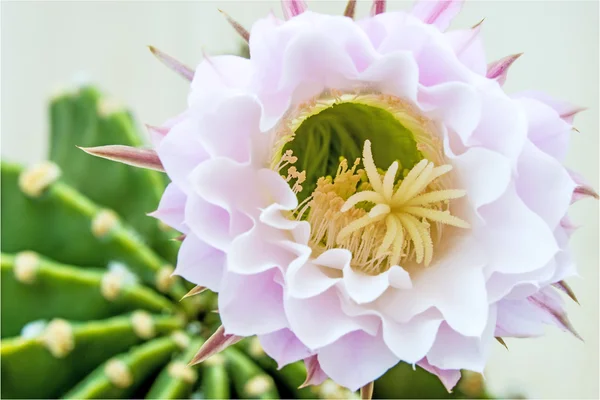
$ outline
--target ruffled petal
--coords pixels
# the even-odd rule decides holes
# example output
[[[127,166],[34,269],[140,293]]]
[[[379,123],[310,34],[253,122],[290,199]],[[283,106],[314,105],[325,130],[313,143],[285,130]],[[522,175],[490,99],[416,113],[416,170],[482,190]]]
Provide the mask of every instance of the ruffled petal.
[[[449,393],[456,385],[461,377],[461,371],[457,369],[453,370],[441,369],[431,365],[426,358],[425,358],[420,361],[416,364],[425,370],[437,376]]]
[[[463,142],[467,142],[472,134],[480,119],[481,105],[480,95],[469,85],[457,82],[451,82],[431,87],[420,86],[418,98],[421,109],[425,111],[428,117],[441,122],[461,137]]]
[[[374,337],[362,331],[355,331],[345,335],[333,343],[319,350],[318,359],[321,367],[325,373],[337,383],[354,391],[370,382],[374,381],[399,362],[399,358],[394,355],[385,344],[380,333]]]
[[[303,345],[293,332],[286,328],[268,334],[259,336],[259,339],[262,347],[267,354],[277,362],[279,369],[291,363],[310,357],[312,353],[307,347]]]
[[[528,141],[525,146],[518,162],[518,177],[516,181],[517,192],[527,206],[544,220],[551,229],[556,228],[566,213],[570,205],[573,191],[576,185],[564,167],[555,159],[540,150]]]
[[[487,67],[485,53],[482,39],[481,38],[481,25],[467,30],[456,30],[448,32],[445,34],[459,60],[468,68],[477,74],[485,77],[487,71]]]
[[[541,218],[527,207],[512,186],[495,203],[480,207],[480,213],[487,226],[481,229],[477,233],[485,250],[489,256],[489,262],[486,267],[487,271],[495,271],[507,273],[522,273],[541,268],[552,259],[559,249],[551,230]],[[527,227],[524,229],[515,229],[515,227]]]
[[[489,354],[493,340],[493,334],[496,324],[496,306],[493,305],[489,307],[488,320],[484,331],[481,336],[471,337],[467,337],[458,333],[445,324],[440,327],[436,341],[427,355],[427,360],[431,365],[441,369],[452,370],[465,369],[477,372],[482,373],[485,367]]]
[[[290,328],[308,348],[315,349],[323,347],[332,343],[349,332],[362,329],[371,334],[377,333],[378,318],[374,316],[367,316],[353,317],[344,313],[340,305],[340,299],[334,287],[317,296],[306,299],[298,299],[287,296],[284,300],[286,314],[290,324]],[[318,324],[315,319],[317,315],[328,321],[327,324]]]
[[[185,205],[187,197],[175,184],[171,183],[166,188],[162,196],[157,210],[147,215],[156,218],[180,232],[187,233],[189,229],[184,225],[185,215]]]
[[[451,327],[462,334],[472,336],[481,334],[487,321],[487,293],[482,268],[486,264],[486,259],[478,244],[467,239],[455,243],[445,256],[433,261],[432,265],[416,274],[412,278],[413,288],[409,290],[399,290],[381,297],[377,302],[384,313],[399,322],[408,323],[417,315],[432,307],[437,308]]]
[[[350,298],[360,304],[368,303],[374,301],[386,291],[392,284],[397,287],[412,288],[410,277],[406,271],[399,266],[393,266],[386,271],[378,275],[368,275],[358,271],[354,271],[349,262],[344,268],[343,274],[344,286]]]
[[[567,152],[572,126],[561,118],[559,114],[551,107],[539,101],[528,98],[520,98],[516,100],[521,106],[526,113],[528,125],[528,137],[538,148],[560,161],[564,160]]]
[[[168,135],[162,140],[156,150],[165,170],[169,177],[184,193],[189,194],[192,190],[189,176],[196,166],[204,161],[209,157],[208,153],[204,150],[198,138],[199,124],[197,118],[190,117],[185,119],[171,128]]]
[[[221,282],[225,268],[225,254],[221,251],[212,247],[198,238],[193,234],[188,234],[184,240],[179,251],[177,263],[174,273],[197,285],[205,287],[215,292],[219,292],[221,287]]]
[[[240,336],[263,335],[286,328],[288,325],[282,302],[283,294],[283,287],[275,280],[280,273],[279,269],[272,269],[261,273],[252,275],[241,275],[229,272],[223,277],[220,293],[218,298],[219,312],[220,317],[227,333]]]

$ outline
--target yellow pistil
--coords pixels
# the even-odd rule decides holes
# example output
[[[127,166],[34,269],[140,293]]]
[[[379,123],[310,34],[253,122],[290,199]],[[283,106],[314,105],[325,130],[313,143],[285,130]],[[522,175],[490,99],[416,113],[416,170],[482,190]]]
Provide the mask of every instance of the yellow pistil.
[[[375,260],[387,257],[389,265],[397,265],[403,256],[403,249],[412,243],[417,263],[422,263],[426,266],[431,263],[433,255],[433,245],[429,221],[464,228],[471,227],[468,223],[446,211],[437,208],[440,203],[462,197],[466,194],[464,190],[455,189],[427,191],[432,182],[453,169],[449,164],[436,167],[426,158],[416,164],[399,184],[395,185],[395,179],[399,166],[395,161],[388,169],[382,179],[374,163],[371,148],[371,142],[366,140],[363,151],[363,164],[372,190],[361,191],[350,196],[339,210],[343,213],[354,211],[359,203],[366,202],[373,205],[369,212],[345,226],[337,233],[336,242],[342,243],[358,231],[367,229],[374,224],[385,223],[385,231],[375,255]]]

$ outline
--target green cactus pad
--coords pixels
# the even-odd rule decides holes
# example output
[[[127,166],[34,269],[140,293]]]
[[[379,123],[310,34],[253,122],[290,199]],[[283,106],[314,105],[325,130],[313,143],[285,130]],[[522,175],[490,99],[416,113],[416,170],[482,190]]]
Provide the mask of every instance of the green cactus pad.
[[[167,312],[175,312],[177,308],[166,298],[152,290],[136,283],[119,282],[119,276],[115,275],[114,283],[111,279],[110,272],[99,270],[83,269],[56,263],[27,252],[14,256],[1,253],[1,327],[2,337],[15,336],[20,333],[23,326],[29,322],[40,319],[64,318],[70,320],[97,320],[140,309],[158,313]],[[31,274],[31,281],[27,281],[28,277],[27,273]],[[26,268],[35,268],[27,271]]]
[[[178,300],[187,293],[182,283],[177,278],[169,279],[171,266],[144,244],[137,233],[123,224],[112,212],[102,209],[73,188],[61,182],[50,183],[39,196],[29,196],[22,191],[23,185],[19,185],[20,176],[24,171],[21,167],[3,162],[1,168],[1,211],[2,215],[1,228],[3,233],[1,250],[8,253],[31,250],[63,263],[81,266],[105,266],[112,261],[122,262],[141,278],[143,282],[158,287],[160,291],[167,291],[172,298]],[[191,308],[192,301],[186,300],[181,303]]]
[[[205,399],[230,399],[230,380],[226,369],[224,355],[218,354],[213,356],[201,364],[202,368],[202,376],[201,391]]]
[[[306,378],[306,370],[302,361],[289,364],[280,369],[278,367],[277,362],[268,356],[261,347],[258,338],[254,337],[239,342],[237,346],[255,361],[261,368],[270,373],[279,385],[278,386],[283,388],[286,393],[281,392],[283,398],[289,397],[307,399],[313,399],[315,395],[310,387],[299,388],[304,382]]]
[[[1,398],[54,398],[61,395],[84,377],[98,365],[114,355],[122,353],[144,339],[140,333],[145,328],[136,327],[131,314],[103,320],[80,323],[69,323],[62,320],[54,320],[40,336],[29,338],[18,337],[2,341],[0,350],[1,358]],[[163,316],[152,316],[154,335],[161,335],[181,328],[184,322],[177,317]]]
[[[133,348],[128,352],[112,358],[101,365],[63,397],[69,399],[109,399],[128,398],[148,379],[180,349],[174,338],[166,337],[153,340]]]
[[[145,397],[147,399],[176,399],[187,398],[192,392],[196,382],[199,381],[198,376],[200,372],[198,366],[188,366],[187,364],[193,357],[204,342],[202,338],[195,338],[190,343],[186,351],[168,364],[165,367],[154,382]]]
[[[179,244],[169,240],[178,234],[159,225],[158,221],[145,215],[156,209],[166,184],[166,175],[157,172],[137,168],[89,156],[75,146],[90,147],[112,144],[120,144],[138,147],[144,145],[140,132],[129,112],[123,108],[113,104],[92,87],[82,87],[74,93],[66,93],[53,99],[50,105],[50,146],[49,159],[59,165],[62,170],[65,182],[78,188],[79,191],[96,203],[116,211],[129,224],[142,234],[145,241],[162,256],[171,262],[175,262]]]
[[[272,377],[265,373],[256,363],[235,347],[230,347],[222,353],[226,361],[226,365],[238,398],[245,399],[278,399],[279,395],[275,384]]]

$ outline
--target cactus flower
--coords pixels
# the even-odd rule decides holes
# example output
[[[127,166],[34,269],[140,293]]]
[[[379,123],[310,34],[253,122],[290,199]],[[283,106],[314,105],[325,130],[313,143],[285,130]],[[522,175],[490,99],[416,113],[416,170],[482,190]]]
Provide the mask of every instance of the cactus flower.
[[[399,361],[417,365],[438,376],[449,391],[457,382],[463,369],[482,373],[495,338],[538,336],[547,323],[577,335],[568,321],[559,290],[575,298],[564,279],[576,274],[568,243],[572,228],[566,215],[572,200],[597,194],[562,164],[577,108],[534,91],[509,95],[502,88],[509,67],[520,55],[509,56],[487,65],[479,25],[469,29],[446,31],[461,6],[461,1],[418,1],[410,12],[385,12],[385,1],[374,1],[371,16],[354,21],[354,1],[349,2],[343,17],[310,12],[303,1],[285,1],[283,20],[271,15],[256,22],[249,31],[226,15],[237,32],[249,41],[250,59],[230,55],[207,57],[193,71],[153,48],[158,57],[186,78],[193,75],[187,110],[163,127],[151,128],[156,153],[112,148],[86,150],[94,154],[167,172],[171,181],[154,216],[184,234],[175,273],[198,285],[197,293],[207,288],[218,293],[222,326],[193,359],[197,363],[243,337],[258,335],[265,351],[281,365],[304,359],[308,369],[307,384],[320,383],[327,377],[352,390],[362,389],[369,398],[373,382]]]

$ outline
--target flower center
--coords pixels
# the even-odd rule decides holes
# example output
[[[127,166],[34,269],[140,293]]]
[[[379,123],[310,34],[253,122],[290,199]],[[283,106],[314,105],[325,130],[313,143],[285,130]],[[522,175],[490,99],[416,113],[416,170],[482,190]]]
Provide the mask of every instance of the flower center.
[[[338,95],[331,98],[320,99],[300,107],[286,119],[277,132],[282,143],[279,147],[279,156],[274,158],[273,169],[287,174],[286,178],[299,199],[300,204],[289,217],[308,221],[311,226],[310,245],[317,254],[332,248],[343,248],[352,251],[352,268],[374,275],[407,261],[427,266],[432,262],[435,244],[440,240],[443,224],[468,229],[468,223],[449,213],[449,200],[464,197],[465,191],[456,189],[445,189],[444,176],[452,169],[450,165],[444,165],[439,140],[432,134],[427,120],[422,118],[399,99],[375,95]],[[389,166],[386,171],[377,167]],[[349,167],[348,160],[355,160]]]

